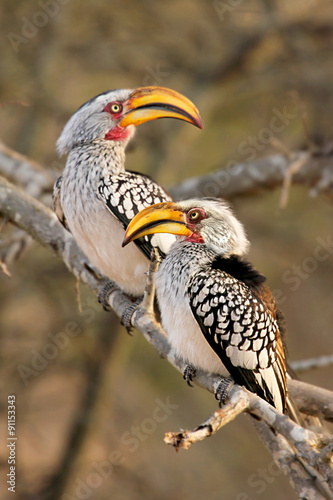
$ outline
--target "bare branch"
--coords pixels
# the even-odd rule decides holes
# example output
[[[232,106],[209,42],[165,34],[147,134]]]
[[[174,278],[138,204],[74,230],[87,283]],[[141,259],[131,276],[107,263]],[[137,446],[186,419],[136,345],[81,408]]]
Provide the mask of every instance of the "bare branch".
[[[193,430],[184,430],[180,432],[169,432],[166,434],[164,439],[165,443],[174,446],[177,450],[180,448],[188,449],[192,444],[202,440],[214,434],[223,427],[242,413],[249,410],[250,406],[250,400],[247,391],[243,390],[240,386],[235,385],[230,389],[228,403],[208,417],[209,418]]]
[[[93,267],[79,248],[70,233],[65,230],[52,211],[4,179],[0,178],[0,214],[29,234],[37,241],[57,253],[72,273],[79,278],[97,293],[105,283],[105,277],[101,276]],[[171,350],[167,338],[160,325],[152,314],[138,308],[133,317],[134,325],[158,351],[161,356],[165,358],[182,373],[187,365],[181,360],[177,358]],[[333,418],[333,405],[325,403],[332,400],[333,396],[331,392],[294,380],[288,380],[288,387],[293,398],[297,400],[301,398],[305,406],[308,388],[311,394],[311,400],[316,401],[324,417],[329,419]],[[129,298],[117,289],[110,296],[110,305],[121,319],[125,311],[132,303]],[[198,384],[213,393],[216,384],[220,381],[220,377],[198,371],[196,378]],[[311,413],[309,409],[308,414],[318,415],[318,408]],[[305,407],[302,411],[306,411]]]
[[[58,254],[73,273],[97,293],[105,283],[105,279],[91,265],[77,246],[71,235],[61,226],[53,212],[42,204],[5,180],[0,178],[0,214],[18,227],[27,232],[40,243],[50,248]],[[306,459],[307,464],[325,477],[332,476],[331,464],[329,460],[332,443],[326,437],[302,428],[293,423],[284,415],[280,414],[264,401],[239,386],[233,385],[230,400],[226,406],[217,412],[195,431],[187,431],[193,443],[210,435],[242,412],[249,411],[256,414],[288,441],[293,448]],[[185,364],[171,349],[166,336],[152,313],[146,311],[141,307],[133,314],[133,324],[158,351],[161,356],[165,358],[182,373],[185,368]],[[319,413],[327,418],[332,418],[333,408],[333,394],[317,387],[314,392],[311,386],[291,379],[288,388],[303,411],[315,414]],[[109,297],[110,305],[120,318],[132,303],[120,290],[114,290]],[[213,393],[221,377],[198,371],[195,382]],[[312,498],[306,495],[312,490],[299,478],[297,484],[289,472],[289,478],[299,494],[306,491],[302,498]],[[176,433],[176,444],[180,447],[180,433]],[[313,404],[307,404],[308,393]],[[295,478],[300,477],[294,470]],[[266,441],[266,447],[271,445]]]
[[[0,142],[0,174],[15,184],[23,188],[25,192],[38,199],[42,200],[47,206],[51,206],[51,195],[55,177],[54,173],[45,169],[36,162],[12,150]],[[26,251],[32,247],[34,243],[31,237],[24,232],[18,229],[6,232],[0,242],[0,258],[4,265],[9,265],[14,261],[21,257]]]
[[[282,186],[287,172],[293,162],[306,159],[306,162],[293,177],[293,183],[303,185],[312,188],[312,193],[323,191],[329,195],[333,187],[333,155],[328,153],[323,155],[315,154],[310,155],[306,152],[294,152],[291,157],[286,154],[278,154],[244,163],[237,163],[231,167],[218,169],[204,176],[187,179],[176,186],[171,187],[169,191],[175,199],[183,199],[195,196],[215,196],[230,199],[239,196],[252,195],[257,192],[278,188]],[[27,193],[36,198],[40,198],[42,193],[51,193],[57,174],[50,170],[46,170],[36,162],[14,151],[0,143],[0,174],[23,188]]]
[[[15,227],[12,231],[6,232],[0,240],[0,259],[4,266],[3,271],[9,265],[13,262],[17,260],[28,250],[35,244],[34,240],[25,232]]]
[[[285,415],[279,412],[265,401],[256,395],[237,385],[235,385],[230,389],[228,401],[221,409],[215,412],[203,423],[193,431],[183,431],[179,433],[168,433],[165,439],[166,443],[178,447],[189,448],[192,443],[199,441],[215,433],[241,413],[245,412],[250,412],[262,419],[270,427],[277,430],[283,436],[301,453],[309,453],[312,458],[314,447],[322,443],[320,436],[307,429],[302,428],[292,421]]]
[[[106,280],[93,267],[78,247],[72,236],[61,225],[52,211],[5,180],[0,178],[0,214],[4,216],[14,224],[26,231],[36,240],[56,252],[63,260],[69,270],[96,292],[100,290]],[[186,364],[175,356],[171,350],[165,334],[153,315],[140,308],[135,313],[133,318],[134,326],[145,335],[148,341],[156,347],[162,357],[167,358],[180,372],[184,371]],[[302,400],[302,406],[306,406],[306,400],[308,392],[311,396],[310,400],[320,407],[324,416],[329,419],[333,418],[333,407],[331,403],[333,396],[332,392],[291,379],[287,384],[292,396],[297,400]],[[110,296],[110,305],[120,318],[132,303],[121,291],[115,290]],[[214,393],[214,388],[220,379],[216,376],[209,375],[203,372],[198,371],[196,379],[199,385]],[[308,410],[309,414],[317,415],[319,410]],[[306,412],[306,407],[301,409]]]
[[[36,198],[40,198],[43,193],[51,193],[57,176],[51,171],[46,170],[43,166],[21,154],[11,149],[0,142],[0,174],[12,182],[24,188],[25,192]]]
[[[279,205],[280,210],[284,209],[287,205],[293,178],[300,169],[306,164],[310,157],[310,153],[306,153],[301,157],[297,158],[296,160],[291,162],[286,171],[285,176],[283,182],[280,200]]]
[[[204,176],[187,179],[180,184],[171,188],[170,193],[176,199],[183,199],[198,196],[212,196],[230,199],[240,196],[252,195],[261,191],[274,189],[282,186],[288,169],[292,163],[302,161],[305,156],[307,160],[293,176],[293,183],[312,188],[312,194],[323,192],[332,198],[333,178],[333,155],[313,155],[308,158],[308,152],[299,152],[294,154],[292,161],[288,160],[284,155],[280,154],[271,156],[248,163],[240,163],[228,168],[218,170]]]
[[[325,481],[332,476],[333,470],[331,460],[322,460],[321,457],[330,453],[333,445],[333,437],[314,433],[299,426],[256,395],[234,384],[230,390],[228,401],[220,410],[216,411],[194,430],[185,430],[178,432],[167,432],[164,441],[177,449],[181,448],[188,449],[191,445],[212,435],[240,414],[246,411],[258,416],[261,421],[259,429],[260,434],[266,445],[270,449],[275,460],[289,478],[292,484],[298,493],[307,491],[306,495],[301,498],[320,498],[331,498],[331,493]],[[293,461],[293,467],[289,466]]]
[[[331,391],[297,380],[291,379],[293,380],[288,380],[288,389],[299,410],[303,413],[325,419],[325,420],[333,422],[333,394]]]
[[[330,492],[321,483],[312,473],[311,469],[307,470],[299,457],[295,453],[294,449],[290,446],[284,437],[279,434],[273,434],[271,429],[264,421],[253,421],[259,436],[268,450],[271,454],[275,462],[288,478],[294,489],[299,493],[299,497],[303,499],[316,500],[326,498],[331,498]]]

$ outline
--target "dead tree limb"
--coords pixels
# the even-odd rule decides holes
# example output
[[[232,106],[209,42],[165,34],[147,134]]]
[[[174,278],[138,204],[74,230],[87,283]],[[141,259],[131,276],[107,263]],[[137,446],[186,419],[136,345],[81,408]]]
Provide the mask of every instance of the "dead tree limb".
[[[227,168],[222,167],[205,175],[187,179],[176,186],[169,188],[170,194],[176,199],[183,199],[195,196],[213,196],[231,199],[240,196],[246,196],[281,187],[285,180],[286,174],[291,164],[298,160],[308,157],[303,166],[293,175],[292,182],[298,185],[303,185],[311,190],[311,194],[324,193],[332,197],[333,185],[333,153],[311,155],[307,152],[296,152],[289,158],[282,154],[278,154],[258,159],[245,163],[236,163]],[[53,171],[44,169],[34,161],[14,151],[0,143],[0,175],[19,186],[32,196],[39,199],[43,193],[51,194],[57,174]]]
[[[288,390],[290,393],[300,411],[305,414],[315,416],[333,422],[333,392],[298,380],[293,380],[288,383]],[[307,396],[303,400],[305,392]]]
[[[51,204],[51,193],[55,178],[54,172],[48,171],[36,162],[9,148],[0,142],[0,174],[16,185],[22,188],[25,192],[33,197],[42,201],[49,207]],[[34,244],[33,240],[26,232],[16,228],[9,232],[7,231],[6,236],[0,240],[0,262],[5,268],[20,257],[23,253],[31,248]]]
[[[79,248],[70,233],[66,231],[58,221],[56,215],[48,208],[6,180],[0,177],[0,216],[5,217],[16,226],[25,231],[39,243],[55,252],[62,259],[69,270],[84,283],[97,293],[102,287],[106,279],[93,267]],[[181,360],[175,357],[171,350],[165,334],[153,315],[139,308],[133,318],[135,328],[142,332],[148,341],[155,346],[161,356],[167,359],[182,373],[187,365]],[[311,395],[310,401],[314,401],[321,409],[323,417],[329,420],[333,418],[333,394],[329,391],[294,380],[290,380],[288,387],[294,399],[304,398],[302,411],[306,413],[306,399],[308,390]],[[119,290],[115,290],[110,297],[110,305],[117,315],[121,318],[127,307],[132,304],[131,300]],[[211,376],[198,371],[197,382],[203,387],[214,393],[214,385],[219,381],[219,377]],[[309,409],[308,414],[316,416],[319,412]]]
[[[229,199],[257,194],[266,190],[271,190],[282,186],[289,168],[291,164],[302,160],[304,156],[308,156],[308,152],[296,152],[291,160],[280,154],[274,155],[247,163],[237,163],[228,168],[220,169],[203,176],[187,179],[178,185],[173,187],[169,190],[172,196],[176,199],[211,196]],[[333,199],[333,155],[310,155],[299,170],[292,177],[293,184],[303,185],[311,190],[311,194],[323,193]]]
[[[259,434],[264,441],[266,446],[271,452],[276,462],[286,474],[294,488],[302,498],[311,499],[331,498],[333,494],[332,457],[333,437],[315,433],[299,426],[290,420],[287,416],[280,413],[259,397],[236,385],[230,389],[228,401],[221,409],[216,411],[194,430],[183,430],[179,432],[170,432],[165,435],[165,443],[173,446],[177,449],[182,448],[188,449],[191,445],[212,435],[242,413],[248,412],[260,418]],[[322,460],[323,455],[327,460]],[[294,467],[290,466],[292,461]]]
[[[55,173],[50,170],[46,170],[43,166],[23,155],[11,149],[0,142],[0,175],[1,175],[20,187],[24,188],[25,192],[38,199],[45,193],[51,193],[56,179]]]

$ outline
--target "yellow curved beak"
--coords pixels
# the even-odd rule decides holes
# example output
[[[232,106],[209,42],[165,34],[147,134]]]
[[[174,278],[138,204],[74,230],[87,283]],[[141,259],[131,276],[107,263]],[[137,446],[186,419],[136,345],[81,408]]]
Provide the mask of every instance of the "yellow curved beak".
[[[170,89],[155,86],[137,88],[131,95],[126,104],[125,113],[119,124],[123,127],[130,125],[138,125],[148,121],[166,117],[178,119],[191,123],[201,129],[203,128],[202,122],[198,110],[192,102],[184,96]]]
[[[178,235],[191,236],[192,232],[187,228],[186,223],[185,214],[181,211],[176,203],[167,202],[165,203],[159,203],[148,207],[139,212],[128,225],[124,240],[122,246],[126,245],[130,242],[140,237],[147,235],[158,233],[168,233]]]

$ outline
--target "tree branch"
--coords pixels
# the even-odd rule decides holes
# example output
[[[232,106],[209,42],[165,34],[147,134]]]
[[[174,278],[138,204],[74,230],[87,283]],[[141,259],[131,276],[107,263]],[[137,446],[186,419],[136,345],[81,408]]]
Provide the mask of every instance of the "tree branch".
[[[229,199],[239,196],[253,195],[261,191],[275,189],[281,187],[285,181],[286,175],[290,165],[309,156],[306,162],[299,171],[292,176],[293,183],[312,188],[311,194],[315,195],[320,191],[332,197],[333,183],[333,153],[321,154],[315,153],[310,155],[306,152],[294,152],[291,157],[281,154],[274,155],[244,163],[236,163],[228,168],[221,168],[203,176],[190,178],[175,186],[169,188],[170,194],[176,199],[183,199],[195,196],[214,196]],[[41,165],[0,143],[0,174],[15,184],[23,188],[25,192],[38,199],[44,194],[50,194],[53,189],[53,185],[58,175],[52,171],[43,169]]]
[[[71,272],[85,283],[97,294],[104,284],[106,279],[93,267],[77,245],[70,233],[64,229],[53,212],[38,201],[34,199],[6,180],[0,177],[0,215],[5,217],[15,225],[29,234],[38,242],[56,252]],[[167,359],[182,373],[187,365],[180,359],[176,358],[170,347],[165,334],[160,325],[152,314],[138,308],[133,317],[134,325],[159,352],[162,357]],[[333,407],[331,403],[333,396],[332,392],[294,380],[288,380],[288,387],[293,398],[300,400],[307,397],[307,393],[311,394],[311,400],[321,408],[324,418],[333,419]],[[121,318],[125,311],[132,303],[130,299],[119,290],[115,290],[110,296],[110,305],[117,315]],[[199,385],[212,392],[221,378],[198,371],[196,379]],[[308,414],[318,415],[318,410],[309,410]],[[307,412],[306,407],[301,410]],[[304,399],[301,405],[305,406]]]
[[[15,184],[23,188],[26,193],[37,199],[39,199],[49,207],[51,204],[51,195],[53,186],[55,179],[55,175],[52,171],[48,171],[36,162],[12,150],[0,142],[0,174]],[[23,253],[32,247],[34,243],[31,237],[25,232],[16,228],[10,232],[7,232],[5,237],[0,242],[0,262],[4,268],[11,263],[21,257]]]
[[[15,184],[24,188],[25,192],[38,199],[45,193],[52,193],[54,183],[57,177],[51,170],[46,170],[43,166],[23,155],[11,149],[0,142],[0,174]]]
[[[294,450],[282,435],[276,434],[272,440],[272,430],[265,422],[259,421],[253,421],[259,436],[268,450],[271,454],[275,462],[288,478],[293,487],[302,499],[314,499],[331,498],[331,494],[312,473],[311,469],[309,470],[305,469],[301,459],[296,455]]]
[[[220,409],[215,412],[202,424],[193,431],[183,431],[179,433],[168,433],[165,439],[167,443],[177,447],[189,448],[192,443],[199,441],[213,434],[243,412],[247,412],[257,416],[267,424],[270,428],[275,430],[287,439],[303,457],[308,456],[310,465],[315,465],[315,448],[325,446],[333,442],[333,438],[325,435],[321,435],[301,427],[292,421],[285,415],[279,412],[265,401],[256,395],[235,384],[229,391],[228,402]],[[172,441],[176,438],[175,442]]]
[[[296,152],[290,160],[281,154],[275,155],[245,163],[239,163],[227,168],[218,170],[203,176],[187,179],[178,185],[172,187],[169,191],[176,200],[194,197],[204,197],[208,196],[221,197],[228,199],[256,194],[262,191],[275,189],[283,185],[286,175],[291,164],[302,160],[309,152]],[[324,193],[332,198],[333,180],[333,155],[317,155],[313,154],[292,177],[293,183],[311,188],[311,194],[315,195],[320,192]]]
[[[315,416],[333,422],[333,392],[295,379],[288,379],[288,390],[300,411],[305,414]]]
[[[308,495],[301,498],[330,498],[333,491],[333,481],[330,485],[333,470],[330,460],[322,461],[321,456],[329,456],[333,445],[333,437],[315,433],[299,426],[290,420],[287,416],[280,413],[265,401],[241,387],[236,385],[230,389],[227,403],[219,410],[210,415],[207,420],[193,430],[183,430],[179,432],[168,432],[164,439],[167,444],[174,446],[177,450],[181,448],[188,449],[191,445],[212,435],[243,412],[249,412],[259,417],[261,421],[259,429],[261,430],[260,434],[268,449],[272,450],[273,457],[287,475],[297,492],[306,491]],[[295,462],[293,468],[287,467],[291,462]],[[286,454],[289,458],[286,463]],[[315,493],[315,497],[310,496]]]
[[[0,214],[21,229],[29,233],[32,237],[45,246],[50,248],[62,258],[68,269],[98,294],[106,279],[95,270],[77,246],[71,235],[61,226],[53,212],[41,203],[0,177]],[[217,431],[222,426],[244,411],[250,411],[255,413],[282,436],[301,454],[306,457],[308,464],[324,475],[330,470],[332,476],[331,464],[328,459],[331,442],[321,435],[299,427],[285,416],[277,412],[264,401],[236,384],[231,391],[231,398],[227,405],[210,417],[209,422],[201,425],[199,430],[190,435],[193,442]],[[177,358],[171,349],[166,336],[152,313],[139,308],[133,315],[133,324],[158,351],[161,356],[165,358],[183,374],[186,365],[181,359]],[[320,388],[313,389],[307,384],[292,380],[288,384],[288,388],[304,411],[329,418],[333,418],[333,394]],[[109,297],[110,305],[120,318],[132,303],[120,290],[115,290]],[[198,371],[195,382],[214,393],[221,377]],[[289,473],[289,478],[300,495],[306,484],[301,480],[296,484]],[[271,447],[277,439],[271,431],[270,439],[266,438],[266,446]],[[275,447],[282,446],[280,437],[279,445],[275,443]],[[308,394],[312,404],[307,404]],[[311,498],[305,495],[301,498]],[[177,446],[180,446],[178,437]]]

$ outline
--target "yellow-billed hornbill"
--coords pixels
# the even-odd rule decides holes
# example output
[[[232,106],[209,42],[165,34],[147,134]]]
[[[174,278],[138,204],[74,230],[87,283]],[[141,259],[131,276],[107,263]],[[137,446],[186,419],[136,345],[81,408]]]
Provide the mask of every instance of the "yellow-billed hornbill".
[[[189,366],[225,376],[231,375],[234,381],[260,396],[281,412],[286,410],[297,421],[297,411],[287,393],[285,352],[282,337],[284,333],[283,317],[277,308],[273,295],[265,284],[265,278],[244,259],[249,243],[243,227],[226,203],[218,199],[207,198],[190,200],[174,203],[170,202],[162,203],[146,208],[133,218],[127,229],[124,245],[137,238],[158,233],[168,233],[177,235],[177,239],[160,265],[155,276],[156,290],[163,326],[175,351]]]
[[[127,89],[107,91],[93,98],[81,106],[66,124],[57,144],[58,154],[69,154],[62,177],[57,180],[54,190],[54,208],[59,219],[72,233],[80,247],[93,264],[109,278],[114,281],[126,292],[133,296],[143,295],[145,284],[145,276],[152,247],[157,247],[162,254],[166,253],[174,240],[174,236],[166,235],[149,236],[125,249],[120,248],[128,222],[142,209],[154,203],[172,200],[162,187],[145,175],[125,170],[125,148],[134,134],[136,126],[147,121],[166,117],[180,119],[202,128],[201,120],[197,109],[192,102],[182,95],[172,90],[160,87],[143,87],[135,90]]]

